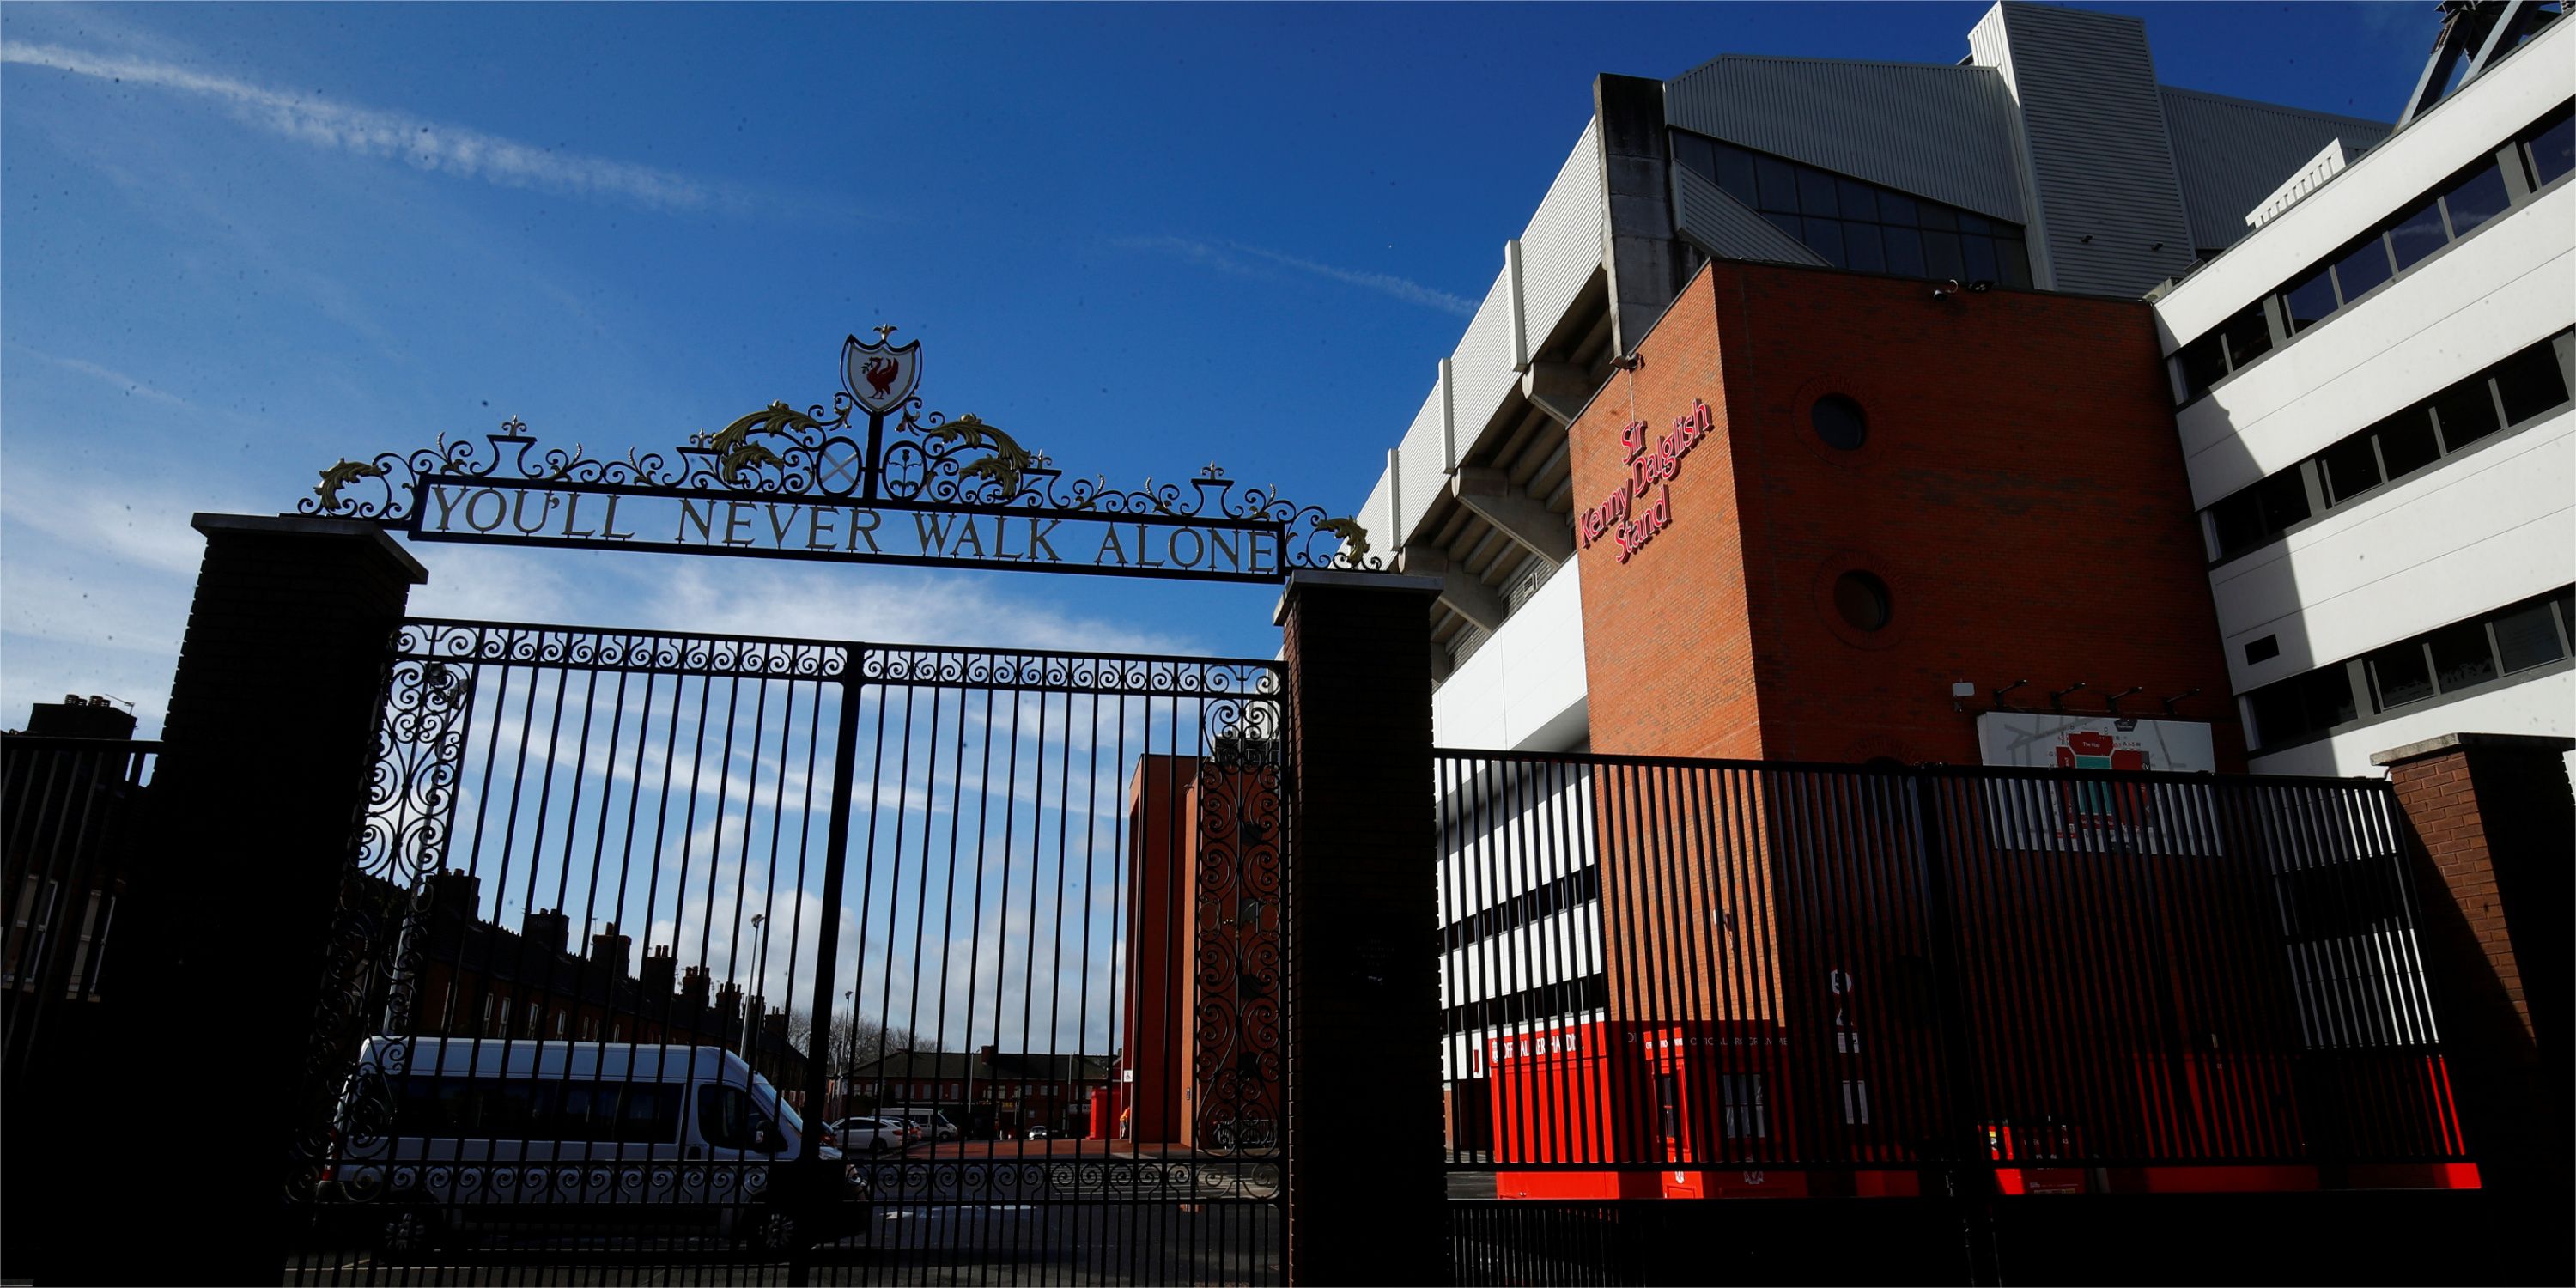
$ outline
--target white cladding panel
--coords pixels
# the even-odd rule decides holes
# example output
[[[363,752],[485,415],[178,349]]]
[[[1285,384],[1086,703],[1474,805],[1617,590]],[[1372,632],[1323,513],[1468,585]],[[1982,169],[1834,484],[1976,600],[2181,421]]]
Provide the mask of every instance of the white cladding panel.
[[[2381,777],[2385,771],[2369,762],[2373,754],[2452,733],[2465,732],[2576,736],[2576,672],[2562,671],[2523,683],[2477,694],[2453,702],[2428,704],[2425,708],[2337,736],[2248,759],[2253,773]],[[2576,776],[2576,752],[2564,758],[2571,774]]]
[[[1456,1007],[1549,984],[1578,980],[1602,971],[1600,903],[1591,901],[1446,953],[1442,965],[1442,999],[1445,1006]]]
[[[2197,247],[2208,250],[2229,247],[2248,232],[2243,219],[2334,140],[2341,140],[2347,161],[2369,150],[2390,134],[2387,124],[2162,86],[2160,96],[2186,211]]]
[[[2569,183],[2494,221],[2358,303],[2341,310],[2176,414],[2196,506],[2204,506],[2316,453],[2351,433],[2576,322],[2576,183]],[[2317,202],[2351,180],[2347,176],[2311,199]],[[2309,203],[2301,203],[2277,222],[2295,219]]]
[[[1971,49],[1979,63],[1999,62],[2019,111],[2054,290],[2133,297],[2190,268],[2195,258],[2142,21],[2126,16],[2007,3],[1998,6],[2003,38],[1997,51],[1989,23],[1981,23]]]
[[[1392,556],[1396,540],[1396,527],[1392,504],[1390,476],[1384,471],[1355,516],[1371,545],[1368,557],[1382,559]]]
[[[1446,430],[1444,421],[1445,391],[1436,378],[1429,394],[1401,442],[1398,452],[1396,546],[1407,544],[1434,502],[1445,493],[1448,468]]]
[[[1680,232],[1714,257],[1823,266],[1827,261],[1711,182],[1686,167],[1675,165],[1670,170],[1674,187],[1676,225]]]
[[[1452,395],[1457,455],[1463,460],[1488,430],[1508,399],[1517,393],[1518,373],[1514,364],[1510,273],[1505,268],[1491,288],[1455,350],[1450,372],[1455,385]]]
[[[1602,264],[1606,215],[1598,121],[1587,122],[1586,129],[1549,188],[1522,235],[1524,307],[1528,331],[1527,340],[1533,351],[1543,344]]]
[[[2196,338],[2421,196],[2576,92],[2576,24],[2561,22],[2544,29],[2532,42],[2350,165],[2340,176],[2278,218],[2246,235],[2230,252],[2202,266],[2155,304],[2169,353]]]
[[[1993,68],[1728,55],[1694,68],[1666,84],[1666,114],[1669,124],[2016,223],[2025,223],[2018,166],[2012,144],[2012,101]]]
[[[1516,780],[1518,785],[1493,795],[1497,780],[1490,777],[1479,786],[1489,794],[1477,797],[1469,784],[1439,784],[1444,791],[1455,791],[1463,811],[1445,794],[1441,801],[1441,844],[1446,852],[1439,873],[1438,921],[1442,926],[1596,863],[1591,776],[1578,766],[1527,773]]]
[[[2434,468],[2383,493],[2334,510],[2276,545],[2220,566],[2211,577],[2233,685],[2241,693],[2576,581],[2576,416],[2563,408],[2552,417]],[[2243,645],[2265,635],[2277,635],[2281,656],[2258,664],[2245,663]]]
[[[1548,745],[1538,740],[1559,735],[1580,738],[1580,712],[1587,695],[1578,570],[1567,568],[1554,575],[1433,693],[1435,744],[1447,748],[1556,751],[1569,744]],[[1578,727],[1567,731],[1569,712]]]

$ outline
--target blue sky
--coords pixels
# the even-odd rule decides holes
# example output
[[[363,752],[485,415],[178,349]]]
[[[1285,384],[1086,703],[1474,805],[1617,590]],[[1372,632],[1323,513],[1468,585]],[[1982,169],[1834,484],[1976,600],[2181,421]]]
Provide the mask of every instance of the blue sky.
[[[1888,6],[157,6],[0,9],[0,725],[67,691],[116,695],[157,731],[200,546],[190,512],[290,510],[330,461],[484,431],[513,414],[550,442],[664,448],[780,397],[801,404],[829,398],[841,336],[886,322],[923,341],[929,406],[994,421],[1074,472],[1132,484],[1222,461],[1237,478],[1345,512],[1356,507],[1589,114],[1589,78],[1602,70],[1665,77],[1722,52],[1955,62],[1981,5]],[[418,613],[886,640],[1269,655],[1273,590],[430,545]],[[2437,21],[2431,4],[2108,6],[2143,14],[2166,83],[2388,120],[2411,85]]]

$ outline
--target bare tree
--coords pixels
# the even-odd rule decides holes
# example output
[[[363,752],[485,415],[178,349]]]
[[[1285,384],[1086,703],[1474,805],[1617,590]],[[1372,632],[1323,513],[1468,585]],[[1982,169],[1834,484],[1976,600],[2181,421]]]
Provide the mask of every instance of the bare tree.
[[[864,1071],[885,1055],[913,1049],[919,1039],[908,1030],[879,1024],[841,1012],[832,1016],[825,1046],[828,1072],[835,1078]],[[791,1042],[802,1048],[809,1044],[812,1025],[809,1011],[790,1009],[788,1029]]]

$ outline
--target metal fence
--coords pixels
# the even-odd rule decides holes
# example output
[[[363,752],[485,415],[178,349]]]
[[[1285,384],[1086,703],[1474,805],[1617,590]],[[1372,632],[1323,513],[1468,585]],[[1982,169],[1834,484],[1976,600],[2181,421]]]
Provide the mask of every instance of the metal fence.
[[[1588,1199],[1927,1194],[1962,1185],[2002,1194],[2447,1183],[2466,1160],[2416,939],[2416,912],[2393,794],[2374,782],[1936,767],[1891,769],[1595,756],[1439,753],[1442,978],[1453,1194],[1490,1181],[1500,1198]]]
[[[1280,1276],[1277,1022],[1281,681],[1272,662],[949,649],[423,621],[406,624],[394,649],[371,806],[344,892],[331,998],[315,1021],[305,1116],[289,1176],[293,1283],[680,1279],[755,1282],[1272,1282]]]
[[[0,899],[5,899],[5,943],[0,943],[0,1032],[5,1038],[5,1075],[15,1081],[42,1049],[55,1048],[68,1023],[77,1042],[82,1012],[100,1001],[109,984],[116,914],[136,857],[135,828],[160,744],[152,742],[11,734],[0,736],[0,803],[5,803],[5,857],[0,857]]]

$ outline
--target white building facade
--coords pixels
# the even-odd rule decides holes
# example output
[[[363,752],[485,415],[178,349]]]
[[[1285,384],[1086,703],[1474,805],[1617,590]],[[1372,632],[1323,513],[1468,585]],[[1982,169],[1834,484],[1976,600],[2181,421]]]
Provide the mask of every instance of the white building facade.
[[[2195,505],[2202,509],[2217,614],[2256,772],[2375,776],[2371,754],[2450,732],[2576,735],[2576,415],[2576,189],[2570,186],[2576,34],[2554,22],[2498,57],[2362,155],[2349,139],[2247,217],[2261,225],[2157,299]]]

